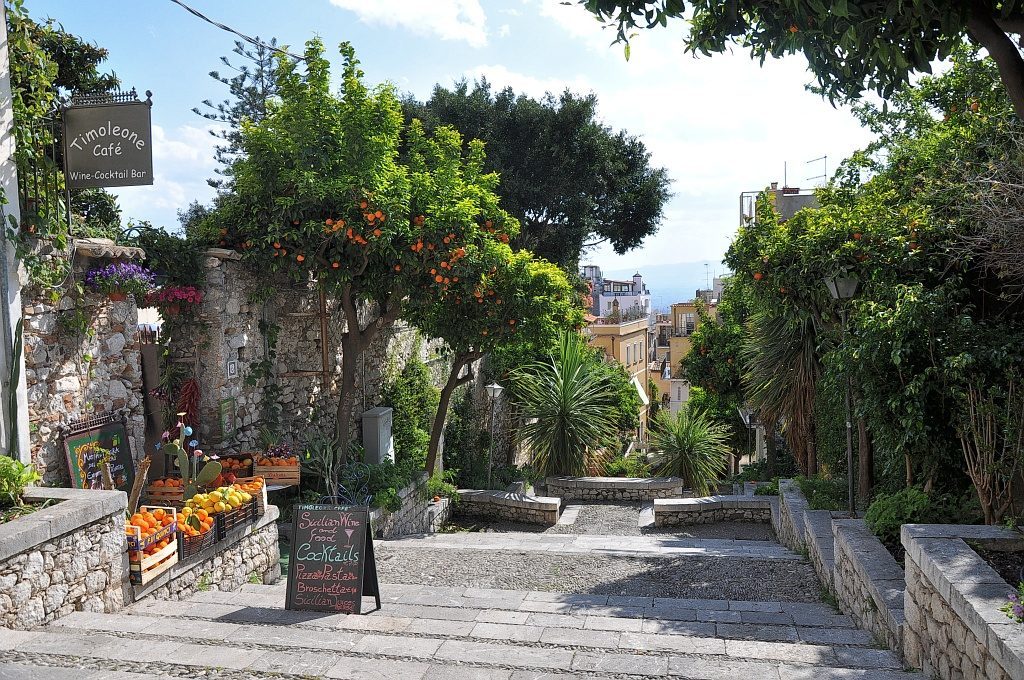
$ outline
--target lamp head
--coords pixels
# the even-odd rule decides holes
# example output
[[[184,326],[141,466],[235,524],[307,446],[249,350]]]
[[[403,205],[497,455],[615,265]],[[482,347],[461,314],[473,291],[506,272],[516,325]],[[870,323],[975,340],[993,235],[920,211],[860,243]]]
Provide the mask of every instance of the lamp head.
[[[859,282],[855,276],[845,275],[840,275],[825,280],[825,283],[832,298],[836,300],[847,300],[852,298],[856,293]]]
[[[496,382],[493,382],[485,387],[486,390],[489,396],[492,400],[498,398],[505,388]]]

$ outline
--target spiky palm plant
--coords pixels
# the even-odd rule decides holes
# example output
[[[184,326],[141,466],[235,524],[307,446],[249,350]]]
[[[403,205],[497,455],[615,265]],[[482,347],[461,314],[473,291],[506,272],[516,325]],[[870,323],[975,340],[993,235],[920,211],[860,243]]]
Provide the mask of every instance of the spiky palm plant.
[[[580,335],[574,332],[563,334],[553,356],[514,371],[512,377],[513,395],[527,421],[520,434],[530,448],[533,466],[543,475],[579,475],[585,472],[588,452],[598,448],[615,435],[616,425],[612,413],[615,394],[609,383],[595,369],[595,358]]]
[[[817,470],[814,423],[814,407],[816,390],[821,371],[818,349],[818,335],[814,320],[811,316],[796,318],[776,313],[757,312],[749,320],[743,356],[747,369],[743,377],[750,405],[760,412],[762,423],[774,423],[782,419],[785,423],[785,433],[787,441],[805,475],[814,475]]]
[[[726,424],[712,419],[706,411],[683,408],[675,417],[665,411],[658,412],[652,427],[649,447],[656,474],[664,476],[676,476],[682,478],[686,486],[699,496],[711,495],[712,485],[726,470],[731,449],[729,445],[730,431]]]

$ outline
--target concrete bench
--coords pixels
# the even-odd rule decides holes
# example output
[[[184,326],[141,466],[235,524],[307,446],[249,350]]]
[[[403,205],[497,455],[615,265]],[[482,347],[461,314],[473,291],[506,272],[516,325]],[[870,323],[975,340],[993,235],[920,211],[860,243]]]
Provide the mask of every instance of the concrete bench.
[[[654,499],[655,526],[672,526],[702,524],[726,521],[771,522],[771,518],[773,497],[765,496],[723,495],[697,498]]]
[[[549,477],[544,481],[548,493],[566,500],[603,501],[649,501],[659,498],[674,498],[683,496],[684,488],[683,479],[675,477],[636,478],[612,477]]]
[[[454,509],[457,515],[498,519],[551,526],[557,524],[561,506],[561,499],[556,497],[537,497],[515,492],[459,489],[459,500]]]

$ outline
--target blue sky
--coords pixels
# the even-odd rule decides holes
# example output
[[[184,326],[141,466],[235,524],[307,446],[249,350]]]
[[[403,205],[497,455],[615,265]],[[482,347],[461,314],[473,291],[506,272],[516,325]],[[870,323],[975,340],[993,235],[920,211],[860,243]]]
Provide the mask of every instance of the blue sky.
[[[738,193],[782,180],[785,162],[790,185],[811,186],[807,178],[822,173],[823,164],[806,162],[827,155],[829,168],[871,139],[849,114],[803,89],[812,80],[800,55],[759,65],[741,51],[697,59],[682,52],[683,23],[644,33],[635,40],[630,61],[626,63],[620,46],[608,46],[613,36],[578,6],[564,6],[557,0],[277,0],[186,0],[191,6],[244,33],[278,40],[301,51],[301,44],[315,33],[332,49],[342,40],[352,41],[370,82],[391,81],[401,90],[425,99],[436,82],[447,86],[459,79],[485,76],[494,83],[539,97],[547,90],[597,93],[602,121],[642,137],[657,164],[669,168],[674,194],[660,230],[644,246],[621,257],[600,249],[583,258],[608,269],[643,268],[644,264],[708,261],[716,269],[738,223]],[[215,169],[208,123],[190,111],[204,99],[224,99],[227,89],[207,76],[233,48],[233,36],[197,19],[168,0],[103,0],[26,0],[32,16],[57,18],[66,29],[110,49],[109,65],[128,87],[153,91],[155,186],[118,189],[125,215],[174,227],[176,211],[195,199],[206,201],[213,194],[204,181]]]

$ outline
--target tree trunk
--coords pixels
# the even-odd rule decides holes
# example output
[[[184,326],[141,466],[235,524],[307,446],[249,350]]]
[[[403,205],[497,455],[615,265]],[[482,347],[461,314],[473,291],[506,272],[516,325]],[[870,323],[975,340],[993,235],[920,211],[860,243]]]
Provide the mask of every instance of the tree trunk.
[[[807,429],[806,438],[806,453],[808,472],[808,476],[813,476],[817,474],[818,470],[816,442],[816,431],[813,422]]]
[[[460,379],[459,374],[464,366],[471,366],[473,361],[480,357],[480,353],[471,352],[456,355],[446,382],[440,393],[439,403],[431,429],[427,456],[426,469],[429,476],[433,476],[437,472],[443,471],[443,461],[440,455],[440,441],[444,428],[451,398],[458,387],[471,381],[474,377],[471,369]]]
[[[909,454],[904,454],[905,464],[905,487],[908,488],[913,486],[914,481],[913,468],[911,459]]]
[[[1018,118],[1024,121],[1024,61],[1017,46],[997,22],[992,10],[980,2],[973,2],[970,16],[967,22],[967,31],[970,38],[977,43],[984,46],[997,65],[1002,82]]]
[[[861,506],[866,508],[870,502],[873,488],[874,478],[873,442],[865,420],[860,417],[858,424],[859,445],[858,450],[858,496]]]
[[[336,419],[337,425],[335,437],[340,453],[339,461],[342,466],[347,463],[352,415],[352,410],[355,394],[355,377],[357,362],[363,350],[356,337],[350,332],[345,335],[342,341],[343,352],[341,385]]]
[[[776,465],[777,451],[776,452],[775,424],[769,426],[765,426],[765,438],[766,464],[769,478],[773,476]]]

